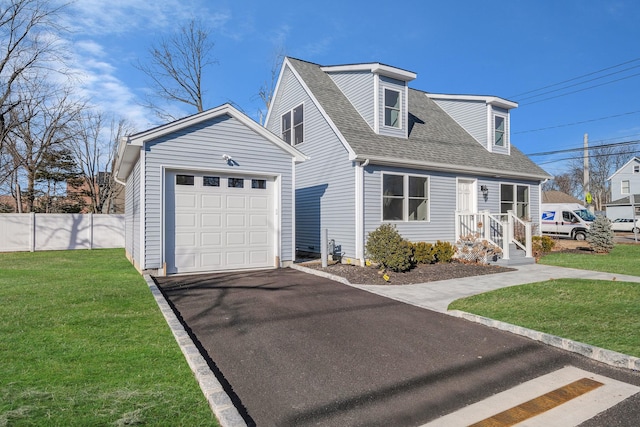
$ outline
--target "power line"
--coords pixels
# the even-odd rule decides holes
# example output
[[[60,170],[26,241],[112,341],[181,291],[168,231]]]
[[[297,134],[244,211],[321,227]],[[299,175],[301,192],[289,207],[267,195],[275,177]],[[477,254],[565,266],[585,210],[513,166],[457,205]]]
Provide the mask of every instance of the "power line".
[[[534,156],[538,156],[551,155],[572,152],[584,151],[584,147],[579,148],[574,148],[558,150],[543,152],[526,154],[531,157]],[[605,148],[617,146],[621,146],[632,145],[640,143],[640,140],[633,140],[631,141],[626,141],[617,143],[603,144],[591,147],[589,149],[601,148]]]
[[[640,76],[640,72],[632,75],[624,77],[614,80],[595,85],[565,93],[535,101],[519,105],[524,106],[531,105],[545,101],[580,92],[598,87],[606,85],[631,78],[633,77]]]
[[[614,118],[640,113],[640,110],[634,111],[603,117],[597,118],[576,122],[558,125],[542,128],[514,132],[511,134],[518,134],[536,132],[564,127],[571,126],[599,121]]]
[[[536,89],[510,96],[509,99],[514,99],[520,96],[557,86],[586,77],[593,75],[615,68],[635,62],[640,60],[640,58],[636,58],[631,60],[615,65],[595,71],[579,76],[553,84],[549,85]]]
[[[580,155],[579,156],[567,157],[536,163],[537,165],[541,166],[547,164],[555,163],[563,161],[572,160],[582,160],[584,156]],[[618,154],[620,153],[598,153],[596,154],[590,154],[587,156],[589,159],[609,156]]]
[[[547,94],[557,92],[560,90],[562,90],[577,86],[594,81],[598,80],[618,74],[640,67],[640,64],[635,66],[631,67],[618,71],[604,75],[600,76],[587,80],[561,87],[561,88],[548,91],[527,97],[519,99],[519,102],[529,99],[538,97]]]

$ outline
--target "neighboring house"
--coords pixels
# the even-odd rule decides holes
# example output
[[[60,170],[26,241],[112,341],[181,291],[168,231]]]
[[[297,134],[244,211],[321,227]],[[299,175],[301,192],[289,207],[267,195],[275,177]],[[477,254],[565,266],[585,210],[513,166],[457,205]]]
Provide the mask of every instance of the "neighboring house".
[[[294,260],[294,164],[306,159],[301,153],[230,105],[225,105],[123,138],[120,143],[114,171],[116,179],[125,183],[126,254],[138,270],[160,275],[178,273],[205,272],[251,268],[271,268],[286,265]]]
[[[557,204],[564,203],[572,203],[584,205],[584,202],[568,194],[561,191],[555,190],[551,190],[547,191],[542,191],[542,203],[553,203]]]
[[[610,219],[614,220],[618,218],[631,218],[634,212],[636,216],[640,216],[640,157],[634,157],[609,177],[611,193],[611,202],[606,205],[606,216]]]
[[[416,78],[416,73],[378,63],[324,66],[291,58],[285,58],[265,124],[268,129],[309,157],[307,161],[296,166],[296,244],[299,251],[320,253],[321,229],[328,229],[328,236],[343,259],[364,260],[367,234],[384,223],[395,224],[401,235],[412,241],[455,241],[463,234],[476,231],[479,225],[484,225],[484,234],[500,239],[501,225],[507,223],[507,212],[512,211],[516,217],[531,219],[538,227],[542,182],[551,177],[511,144],[510,131],[510,110],[517,107],[516,103],[495,96],[455,95],[433,94],[409,88],[408,83]],[[488,210],[494,215],[490,218],[477,214]]]

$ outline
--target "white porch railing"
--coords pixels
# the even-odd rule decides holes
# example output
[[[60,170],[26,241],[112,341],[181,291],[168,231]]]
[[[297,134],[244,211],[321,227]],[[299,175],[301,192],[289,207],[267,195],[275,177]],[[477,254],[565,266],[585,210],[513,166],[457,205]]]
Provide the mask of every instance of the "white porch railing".
[[[525,255],[528,259],[532,257],[532,230],[530,222],[522,221],[511,210],[506,214],[491,214],[488,210],[476,213],[469,213],[455,212],[455,228],[456,240],[469,235],[479,235],[482,239],[486,240],[490,243],[501,248],[503,259],[510,259],[509,252],[509,245],[512,243],[525,251]]]

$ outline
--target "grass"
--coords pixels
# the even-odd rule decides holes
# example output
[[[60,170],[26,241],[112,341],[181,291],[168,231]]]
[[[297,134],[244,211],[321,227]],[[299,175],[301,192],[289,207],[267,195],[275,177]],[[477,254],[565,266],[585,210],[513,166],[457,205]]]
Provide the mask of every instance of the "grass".
[[[32,426],[45,425],[86,426],[91,425],[117,425],[218,426],[215,419],[145,282],[125,258],[123,249],[109,250],[0,253],[0,362],[2,367],[0,377],[0,425]]]
[[[449,307],[505,322],[604,348],[640,358],[640,283],[573,279],[561,279],[504,288],[455,301]],[[542,258],[541,263],[550,265],[608,272],[616,274],[640,275],[640,246],[617,245],[611,253],[606,255],[590,253],[552,253]]]
[[[455,301],[448,308],[460,310],[528,328],[634,356],[640,357],[640,284],[627,282],[571,279],[561,279],[504,288]]]
[[[614,273],[640,276],[640,245],[616,245],[610,254],[596,254],[588,252],[582,253],[571,253],[553,252],[546,255],[540,260],[540,263],[550,265]]]

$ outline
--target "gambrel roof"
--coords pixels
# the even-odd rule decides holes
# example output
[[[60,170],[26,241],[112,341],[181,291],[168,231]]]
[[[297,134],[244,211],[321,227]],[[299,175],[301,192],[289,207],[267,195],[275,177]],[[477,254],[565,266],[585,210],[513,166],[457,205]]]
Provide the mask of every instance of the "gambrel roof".
[[[349,151],[353,160],[370,162],[380,164],[469,173],[488,176],[543,180],[552,177],[512,145],[510,155],[489,152],[430,98],[426,92],[408,89],[409,137],[405,139],[377,134],[369,125],[320,65],[292,58],[286,58],[285,65],[289,65],[318,107],[332,123]]]

